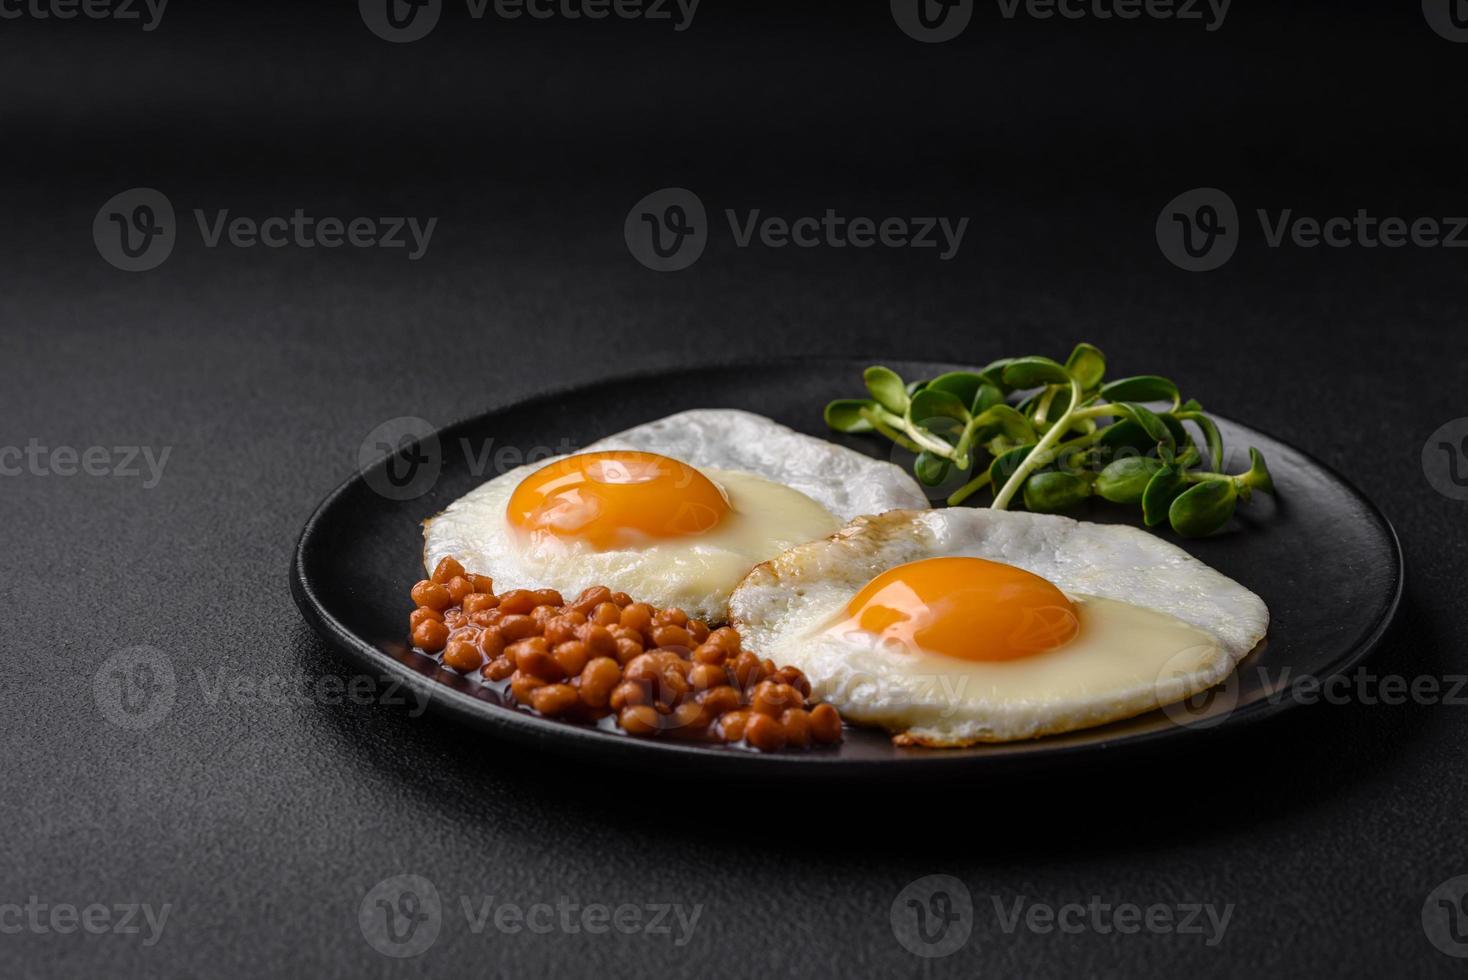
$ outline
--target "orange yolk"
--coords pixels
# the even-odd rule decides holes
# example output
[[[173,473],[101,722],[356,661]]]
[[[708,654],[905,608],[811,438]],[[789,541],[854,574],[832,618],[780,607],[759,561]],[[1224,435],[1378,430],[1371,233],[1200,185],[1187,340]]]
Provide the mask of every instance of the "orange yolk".
[[[717,525],[729,510],[728,500],[714,483],[688,464],[660,455],[635,451],[581,453],[547,465],[524,479],[512,494],[506,511],[510,524],[526,531],[585,541],[598,551],[635,544],[639,538],[672,538],[703,533]]]
[[[1008,661],[1052,650],[1072,640],[1080,626],[1074,606],[1062,592],[1045,579],[1016,567],[976,558],[948,557],[922,560],[892,568],[873,579],[847,604],[848,620],[835,627],[840,632],[857,629],[900,641],[909,648],[974,661]]]

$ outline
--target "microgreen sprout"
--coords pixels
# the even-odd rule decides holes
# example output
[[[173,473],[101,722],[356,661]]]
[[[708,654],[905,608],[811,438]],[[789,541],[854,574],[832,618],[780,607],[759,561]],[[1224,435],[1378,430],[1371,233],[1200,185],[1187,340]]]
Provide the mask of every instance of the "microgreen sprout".
[[[1140,508],[1148,527],[1167,521],[1178,534],[1193,537],[1217,532],[1256,490],[1274,494],[1274,486],[1262,454],[1250,448],[1250,469],[1235,475],[1224,474],[1225,449],[1219,427],[1196,400],[1184,401],[1177,385],[1167,378],[1145,374],[1105,382],[1106,358],[1098,348],[1082,342],[1064,363],[1040,356],[1001,359],[974,371],[953,371],[928,380],[908,382],[886,366],[872,366],[863,373],[869,398],[834,400],[825,407],[827,426],[843,433],[879,433],[914,455],[914,474],[927,487],[941,486],[956,473],[969,478],[946,498],[956,507],[987,486],[994,493],[992,508],[1007,509],[1018,499],[1030,511],[1049,513],[1072,509],[1091,497]]]

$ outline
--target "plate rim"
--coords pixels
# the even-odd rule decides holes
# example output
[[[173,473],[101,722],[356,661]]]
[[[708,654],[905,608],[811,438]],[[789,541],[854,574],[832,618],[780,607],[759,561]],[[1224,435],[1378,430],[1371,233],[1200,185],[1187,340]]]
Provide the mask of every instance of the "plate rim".
[[[1378,505],[1334,467],[1292,443],[1232,416],[1227,421],[1287,447],[1345,488],[1384,529],[1393,555],[1394,587],[1384,610],[1369,631],[1327,675],[1301,674],[1273,696],[1237,708],[1216,725],[1172,727],[1031,752],[986,756],[957,754],[941,749],[902,749],[903,756],[895,759],[842,759],[829,750],[771,754],[689,742],[617,737],[591,727],[572,725],[497,706],[433,679],[362,639],[332,615],[309,582],[306,569],[311,546],[330,510],[373,468],[386,464],[391,454],[354,471],[319,502],[302,527],[291,557],[290,592],[304,619],[328,644],[360,665],[391,677],[426,699],[427,705],[460,723],[570,756],[578,745],[591,745],[596,756],[623,766],[662,759],[672,763],[701,763],[706,771],[795,775],[852,776],[946,773],[956,770],[1019,771],[1090,761],[1100,754],[1136,756],[1164,745],[1192,744],[1205,734],[1216,741],[1236,736],[1305,703],[1294,695],[1297,687],[1313,680],[1322,683],[1359,665],[1377,649],[1396,619],[1405,590],[1405,556],[1395,527]],[[500,401],[433,430],[435,438],[496,413],[547,404],[574,392],[643,381],[684,370],[675,365],[664,365],[546,388],[528,397]],[[793,356],[777,358],[743,358],[702,364],[704,370],[783,368],[806,366],[855,367],[884,360],[880,357]],[[922,359],[888,358],[903,363],[951,370],[963,367],[952,362]]]

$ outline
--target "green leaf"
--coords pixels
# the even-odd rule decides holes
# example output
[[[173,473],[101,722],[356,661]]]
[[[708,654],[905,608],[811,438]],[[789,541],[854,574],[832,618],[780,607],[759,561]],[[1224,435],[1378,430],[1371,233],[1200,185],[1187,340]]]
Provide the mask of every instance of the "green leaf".
[[[1142,453],[1150,452],[1155,449],[1157,441],[1148,436],[1147,432],[1136,422],[1127,417],[1101,430],[1097,445],[1111,451],[1114,456],[1119,449],[1133,449]]]
[[[1116,503],[1133,504],[1141,502],[1145,491],[1151,480],[1165,465],[1160,460],[1150,457],[1129,457],[1114,461],[1102,470],[1095,484],[1096,492],[1105,499]]]
[[[1034,448],[1036,444],[1028,444],[1015,447],[998,455],[990,465],[989,472],[993,487],[997,489],[1002,487]]]
[[[1118,408],[1131,417],[1146,433],[1149,438],[1171,450],[1175,450],[1176,442],[1173,432],[1161,418],[1143,405],[1132,403],[1119,403]]]
[[[914,462],[914,472],[919,482],[926,486],[937,486],[943,483],[949,474],[950,462],[927,451],[920,452]]]
[[[1039,356],[1030,356],[1011,361],[1003,370],[1002,378],[1005,384],[1013,388],[1029,388],[1053,384],[1070,384],[1071,376],[1064,366],[1053,360]]]
[[[1263,456],[1257,449],[1250,447],[1251,469],[1237,479],[1242,485],[1247,487],[1251,490],[1259,490],[1272,495],[1276,493],[1275,486]]]
[[[833,430],[845,433],[861,433],[873,431],[874,426],[861,415],[862,409],[874,409],[876,405],[875,401],[864,399],[842,399],[829,402],[824,411],[825,423]]]
[[[1179,397],[1178,387],[1170,380],[1159,376],[1134,376],[1113,381],[1103,386],[1100,391],[1101,398],[1113,402],[1162,401],[1176,402]]]
[[[1004,402],[1004,394],[998,387],[984,382],[980,387],[972,402],[971,409],[972,414],[979,415],[991,408]]]
[[[864,379],[866,386],[878,404],[889,411],[900,416],[905,414],[910,402],[901,377],[891,370],[882,366],[871,366],[864,371]]]
[[[1158,470],[1147,484],[1142,497],[1144,521],[1149,527],[1158,525],[1167,519],[1171,503],[1187,487],[1186,480],[1176,466],[1164,466]]]
[[[1012,388],[1003,381],[1003,373],[1005,369],[1015,359],[1009,358],[1001,358],[993,361],[978,372],[984,382],[1000,389],[1002,393],[1007,394]]]
[[[1177,418],[1193,421],[1204,435],[1205,441],[1209,456],[1210,464],[1213,471],[1222,471],[1224,450],[1221,434],[1216,424],[1211,418],[1199,411],[1181,411],[1177,414]]]
[[[944,418],[954,419],[966,423],[970,417],[967,407],[967,403],[951,392],[935,388],[931,384],[911,398],[909,409],[909,418],[918,425],[925,426],[932,420]]]
[[[1090,391],[1099,385],[1105,373],[1106,361],[1104,354],[1097,348],[1087,343],[1080,343],[1075,348],[1066,362],[1065,367],[1081,386],[1083,391]]]
[[[905,390],[909,397],[921,390],[930,383],[925,380],[918,380],[907,383]]]
[[[1202,412],[1202,405],[1195,399],[1189,399],[1178,406],[1177,413]]]
[[[979,374],[968,371],[956,371],[941,375],[931,380],[927,386],[929,390],[938,390],[953,394],[966,407],[974,405],[979,391],[984,382]]]
[[[1026,508],[1035,513],[1055,513],[1072,508],[1090,496],[1092,491],[1090,482],[1075,474],[1057,471],[1036,473],[1025,481],[1023,496]]]
[[[1195,485],[1175,498],[1170,504],[1168,515],[1173,528],[1178,533],[1187,537],[1201,537],[1212,533],[1224,526],[1235,511],[1238,497],[1233,481],[1228,479],[1211,479]]]
[[[1037,435],[1029,419],[1008,404],[1000,403],[986,410],[974,421],[981,434],[980,438],[986,441],[992,437],[994,429],[1012,442],[1023,443],[1038,442]]]

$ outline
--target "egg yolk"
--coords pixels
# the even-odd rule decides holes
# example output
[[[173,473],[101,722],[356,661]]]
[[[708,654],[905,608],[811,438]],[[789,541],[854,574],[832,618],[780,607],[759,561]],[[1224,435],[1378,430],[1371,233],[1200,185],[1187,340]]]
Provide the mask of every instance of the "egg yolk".
[[[635,451],[611,451],[579,454],[546,465],[523,480],[513,492],[506,511],[509,522],[524,531],[583,541],[599,551],[635,544],[641,538],[675,538],[704,533],[717,525],[731,509],[721,490],[701,472],[682,462],[661,455]]]
[[[857,629],[899,641],[909,648],[974,661],[1009,661],[1052,650],[1072,640],[1080,624],[1072,602],[1048,580],[1013,566],[977,558],[947,557],[922,560],[892,568],[873,579],[847,604],[848,619],[834,628],[840,632]]]

